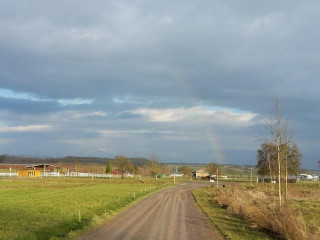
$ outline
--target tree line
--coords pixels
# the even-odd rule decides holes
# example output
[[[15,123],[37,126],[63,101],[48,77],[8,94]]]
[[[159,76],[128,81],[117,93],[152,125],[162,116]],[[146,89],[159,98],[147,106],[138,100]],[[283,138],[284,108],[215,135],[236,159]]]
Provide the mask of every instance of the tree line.
[[[144,173],[144,175],[149,175],[154,176],[158,174],[164,174],[169,175],[172,171],[171,167],[167,164],[163,164],[159,163],[158,159],[155,155],[151,156],[150,160],[147,161],[146,164],[142,165],[139,166],[132,161],[133,160],[122,155],[118,155],[114,158],[116,159],[109,160],[107,161],[106,166],[105,172],[108,173],[112,173],[113,170],[118,170],[122,176],[123,177],[126,173],[135,174],[139,174]]]
[[[168,175],[175,172],[183,174],[184,178],[191,179],[193,170],[185,164],[180,165],[177,169],[173,169],[169,164],[160,163],[156,155],[152,155],[150,159],[150,163],[142,168],[138,168],[130,159],[124,156],[118,155],[115,159],[111,161],[107,161],[105,172],[108,173],[112,173],[112,170],[115,169],[119,170],[122,177],[128,172],[134,174],[138,174],[144,171],[144,175],[157,176],[164,174],[164,175]],[[205,167],[209,174],[213,175],[217,173],[218,166],[212,162]]]
[[[17,156],[7,155],[3,154],[5,155],[0,155],[0,163],[9,164],[26,164],[47,163],[91,163],[104,164],[108,161],[113,161],[116,159],[112,158],[108,158],[90,157],[82,157],[70,156],[58,158],[47,158],[33,157]],[[129,158],[131,162],[137,166],[143,166],[148,165],[150,164],[150,160],[145,158]]]

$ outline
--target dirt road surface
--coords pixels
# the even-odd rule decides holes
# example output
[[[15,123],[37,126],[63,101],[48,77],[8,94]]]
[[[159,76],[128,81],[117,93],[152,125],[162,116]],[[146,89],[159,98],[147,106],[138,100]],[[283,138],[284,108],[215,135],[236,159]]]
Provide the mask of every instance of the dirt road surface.
[[[83,236],[78,240],[168,240],[219,240],[217,234],[213,231],[208,219],[197,205],[192,194],[192,190],[203,185],[196,183],[186,183],[181,185],[164,189],[151,195],[147,198],[140,201],[122,213],[112,220],[104,224]]]

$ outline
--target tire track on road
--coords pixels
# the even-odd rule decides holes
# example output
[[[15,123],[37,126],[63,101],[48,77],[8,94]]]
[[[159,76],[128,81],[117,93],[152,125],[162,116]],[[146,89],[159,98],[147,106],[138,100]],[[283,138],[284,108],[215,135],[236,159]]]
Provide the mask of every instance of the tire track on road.
[[[192,190],[203,185],[195,183],[189,183],[161,190],[142,200],[116,217],[116,218],[108,222],[79,238],[79,240],[121,240],[125,239],[140,240],[202,240],[208,239],[213,240],[219,240],[218,236],[211,227],[207,218],[204,213],[199,210],[196,206],[195,200],[192,196]]]

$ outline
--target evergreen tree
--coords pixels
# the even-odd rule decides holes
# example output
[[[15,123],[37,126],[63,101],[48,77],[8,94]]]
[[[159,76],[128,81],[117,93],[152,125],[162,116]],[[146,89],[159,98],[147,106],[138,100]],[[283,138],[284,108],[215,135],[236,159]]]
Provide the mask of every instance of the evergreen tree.
[[[107,161],[107,164],[105,172],[107,174],[111,174],[112,172],[110,164],[110,161]]]

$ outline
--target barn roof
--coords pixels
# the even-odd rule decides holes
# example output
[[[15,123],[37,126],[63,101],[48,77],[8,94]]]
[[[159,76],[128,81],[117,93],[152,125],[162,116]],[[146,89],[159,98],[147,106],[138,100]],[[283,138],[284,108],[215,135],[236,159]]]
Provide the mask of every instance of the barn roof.
[[[201,173],[208,173],[208,169],[206,168],[202,168],[197,170],[194,172]]]
[[[30,165],[25,167],[28,168],[44,168],[42,169],[49,167],[54,167],[54,165],[46,164],[36,164],[34,165]]]

